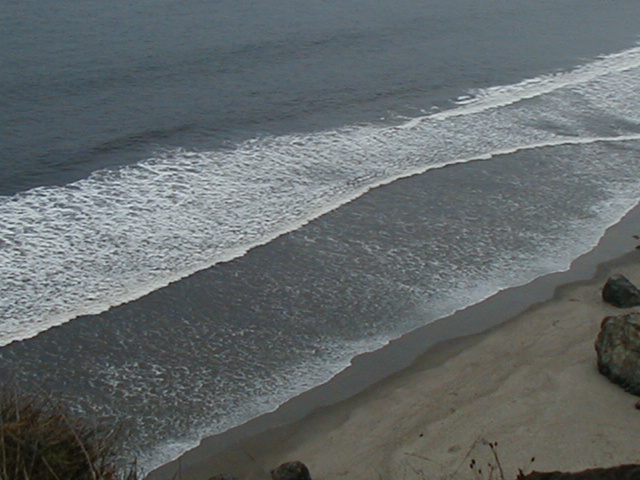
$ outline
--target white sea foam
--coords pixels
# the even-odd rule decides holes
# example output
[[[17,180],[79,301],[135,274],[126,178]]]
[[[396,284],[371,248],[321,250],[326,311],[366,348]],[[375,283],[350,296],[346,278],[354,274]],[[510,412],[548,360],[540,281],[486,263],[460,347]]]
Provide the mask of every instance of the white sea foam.
[[[640,135],[632,128],[640,123],[640,101],[635,94],[639,87],[640,47],[599,59],[575,70],[473,93],[474,100],[454,109],[414,119],[399,126],[359,126],[324,132],[253,139],[231,149],[206,152],[170,151],[120,170],[95,172],[91,177],[62,187],[37,188],[0,201],[0,346],[28,337],[80,315],[94,314],[142,296],[194,272],[245,254],[248,250],[295,229],[378,186],[439,167],[535,148],[561,145],[637,141]],[[592,115],[624,120],[605,129],[581,121],[581,111],[587,107]]]
[[[242,385],[253,385],[249,394],[242,394],[241,399],[224,397],[205,411],[216,411],[215,421],[208,417],[196,422],[196,430],[189,432],[190,436],[177,443],[173,440],[166,445],[161,443],[140,456],[141,466],[151,469],[178,457],[183,452],[197,444],[201,438],[220,433],[276,408],[291,398],[329,380],[348,366],[351,359],[357,355],[379,349],[390,341],[422,324],[427,319],[442,318],[460,309],[483,300],[505,288],[524,284],[542,275],[556,271],[568,269],[573,259],[591,249],[597,242],[603,230],[610,222],[619,220],[638,199],[634,195],[640,185],[640,178],[630,182],[599,183],[601,166],[589,172],[594,190],[609,189],[605,196],[608,200],[593,203],[590,214],[590,223],[579,220],[566,222],[574,208],[583,203],[569,192],[574,183],[566,182],[567,190],[559,196],[570,200],[565,204],[566,214],[557,211],[558,218],[549,218],[548,225],[542,226],[525,222],[517,228],[529,241],[526,248],[511,248],[510,241],[499,234],[474,234],[472,244],[480,244],[479,251],[486,252],[487,258],[472,251],[471,257],[479,260],[460,265],[451,279],[452,265],[434,269],[426,268],[418,259],[434,258],[422,250],[415,258],[407,261],[406,252],[415,250],[425,237],[411,234],[394,243],[398,251],[386,251],[387,257],[396,260],[392,269],[383,272],[385,296],[402,287],[393,281],[393,272],[407,265],[418,264],[421,270],[428,270],[429,286],[415,284],[407,285],[407,295],[425,299],[416,307],[424,312],[415,322],[391,327],[390,323],[402,323],[401,318],[394,318],[393,322],[384,321],[387,330],[384,335],[368,337],[355,342],[328,335],[321,340],[325,355],[307,356],[294,366],[287,363],[279,367],[285,370],[272,374],[277,379],[273,382],[242,377]],[[578,149],[548,149],[562,157],[563,153],[579,151],[585,158],[585,162],[611,151],[607,146],[594,141],[581,143],[585,146]],[[633,163],[623,159],[624,154],[614,159],[610,154],[610,167],[618,170]],[[445,298],[433,299],[434,285],[451,293]],[[499,205],[488,202],[488,215],[494,218],[501,210]],[[459,242],[467,252],[474,248],[467,239]],[[145,376],[130,379],[126,373],[126,378],[134,384],[144,383]],[[535,197],[524,194],[518,207]],[[551,231],[562,232],[558,238],[543,235]],[[479,228],[478,222],[471,222],[470,228]],[[253,398],[256,402],[245,402],[246,397]],[[275,367],[269,362],[270,374]],[[545,184],[544,176],[537,185]],[[332,292],[323,290],[324,296]],[[568,161],[565,156],[559,163]],[[166,392],[162,401],[166,403]]]
[[[219,434],[259,416],[275,411],[285,402],[317,386],[327,382],[350,365],[354,357],[380,349],[389,343],[390,339],[382,336],[361,341],[356,341],[327,344],[326,348],[329,354],[321,357],[311,357],[292,368],[288,367],[279,374],[283,380],[275,385],[260,385],[251,394],[252,402],[232,403],[218,421],[212,422],[205,419],[199,423],[199,428],[187,437],[155,445],[153,449],[146,451],[137,459],[139,467],[147,474],[154,469],[179,458],[185,452],[197,446],[205,438]]]

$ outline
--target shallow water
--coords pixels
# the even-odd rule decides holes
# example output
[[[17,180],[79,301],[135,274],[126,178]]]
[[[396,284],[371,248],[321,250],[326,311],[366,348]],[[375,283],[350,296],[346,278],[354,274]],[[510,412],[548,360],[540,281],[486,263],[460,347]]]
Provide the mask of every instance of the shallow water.
[[[638,203],[640,176],[635,174],[640,143],[640,49],[633,46],[640,10],[630,2],[603,5],[599,2],[483,2],[402,2],[392,7],[373,0],[365,4],[260,2],[242,4],[194,2],[179,5],[167,2],[61,4],[45,12],[33,1],[0,6],[11,47],[3,53],[2,96],[9,107],[1,114],[8,131],[0,198],[0,377],[44,389],[71,401],[78,411],[99,419],[125,421],[144,469],[173,458],[204,436],[219,432],[270,410],[295,395],[325,381],[349,364],[354,356],[507,288],[568,267],[572,260],[594,246],[605,230]]]

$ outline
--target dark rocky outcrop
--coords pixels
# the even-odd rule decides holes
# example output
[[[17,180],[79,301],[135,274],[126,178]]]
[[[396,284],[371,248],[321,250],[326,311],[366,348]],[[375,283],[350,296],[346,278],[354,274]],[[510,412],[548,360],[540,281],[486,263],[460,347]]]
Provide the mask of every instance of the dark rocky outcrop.
[[[597,354],[598,371],[607,377],[613,382],[620,385],[626,390],[636,395],[640,395],[640,312],[607,317],[602,321],[601,330],[597,338],[595,346]]]
[[[640,480],[640,465],[632,464],[630,465],[624,465],[608,468],[596,468],[574,473],[554,472],[535,472],[525,475],[519,475],[518,480]]]
[[[238,478],[232,475],[228,474],[219,474],[211,477],[207,480],[238,480]]]
[[[604,301],[619,308],[628,308],[636,306],[640,306],[640,290],[630,281],[624,276],[619,274],[615,274],[608,279],[602,291],[602,297]]]
[[[279,467],[271,471],[272,480],[311,480],[310,473],[307,467],[302,462],[296,461],[281,464]]]

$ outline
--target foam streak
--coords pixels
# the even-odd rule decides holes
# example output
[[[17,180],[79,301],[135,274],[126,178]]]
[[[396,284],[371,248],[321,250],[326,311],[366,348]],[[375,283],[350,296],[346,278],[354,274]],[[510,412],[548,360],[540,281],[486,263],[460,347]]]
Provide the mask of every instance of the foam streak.
[[[152,159],[114,171],[98,171],[88,178],[62,187],[37,188],[0,201],[0,319],[0,346],[25,338],[81,315],[95,314],[140,297],[195,272],[235,258],[365,194],[369,190],[405,177],[424,173],[432,169],[531,149],[602,142],[632,142],[640,140],[640,101],[634,94],[640,86],[636,70],[640,68],[640,48],[633,48],[565,73],[478,92],[475,101],[446,112],[416,119],[399,126],[359,126],[318,133],[254,139],[233,149],[208,152],[171,151]],[[607,121],[586,124],[580,117],[587,107],[592,118],[601,117]]]

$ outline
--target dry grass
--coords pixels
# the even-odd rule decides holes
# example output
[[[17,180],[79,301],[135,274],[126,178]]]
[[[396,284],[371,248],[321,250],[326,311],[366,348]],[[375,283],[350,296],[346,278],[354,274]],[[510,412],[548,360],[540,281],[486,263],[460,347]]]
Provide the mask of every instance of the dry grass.
[[[123,469],[118,467],[117,462],[116,449],[118,436],[116,431],[89,426],[69,415],[64,407],[49,400],[24,396],[6,390],[0,397],[0,480],[137,480],[138,476],[134,467]]]
[[[490,452],[490,458],[484,467],[472,457],[469,466],[473,473],[475,478],[479,480],[508,480],[502,465],[498,451],[498,442],[492,442],[482,438],[478,438],[472,446],[465,459],[467,459],[475,448],[479,446],[485,446],[489,448]],[[528,474],[519,467],[518,472],[517,479],[522,479]],[[529,471],[535,461],[535,457],[531,457],[529,467]]]

